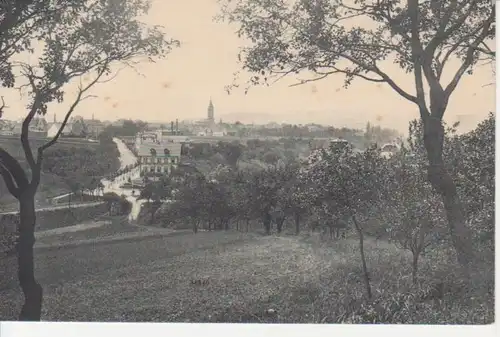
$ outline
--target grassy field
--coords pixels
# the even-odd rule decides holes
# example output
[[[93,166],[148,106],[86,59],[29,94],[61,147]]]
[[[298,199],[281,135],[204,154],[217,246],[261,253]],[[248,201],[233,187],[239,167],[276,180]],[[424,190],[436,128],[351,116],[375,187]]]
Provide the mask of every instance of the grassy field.
[[[62,178],[56,175],[46,173],[42,173],[41,183],[37,195],[37,206],[41,208],[51,206],[47,200],[48,198],[70,192],[69,188]],[[25,156],[18,137],[8,136],[0,136],[0,146],[19,161],[25,167]],[[17,202],[8,192],[2,179],[0,179],[0,211],[10,211],[18,209]],[[52,149],[80,147],[84,146],[96,149],[100,143],[93,143],[80,139],[63,138],[53,145]],[[48,139],[36,138],[31,140],[32,150],[35,152],[38,147],[46,142]]]
[[[356,240],[350,239],[334,242],[324,242],[313,236],[264,236],[234,232],[200,232],[195,235],[190,233],[168,237],[159,237],[49,251],[37,252],[37,275],[45,290],[43,320],[74,321],[145,321],[168,322],[218,322],[377,323],[485,324],[493,322],[493,272],[482,269],[483,273],[490,272],[491,277],[475,277],[474,286],[466,286],[458,281],[454,270],[447,265],[430,264],[432,258],[422,261],[421,275],[425,275],[421,285],[415,288],[410,284],[409,257],[390,244],[368,240],[366,249],[375,299],[368,301],[363,300],[364,290]],[[4,291],[0,296],[5,298],[2,316],[11,319],[19,309],[20,296],[12,291]],[[430,289],[430,285],[440,280],[447,283],[446,291],[442,300],[424,300],[420,297]]]
[[[53,234],[52,231],[45,232],[38,232],[39,236],[36,240],[37,244],[46,245],[58,245],[76,242],[82,240],[97,240],[120,236],[125,236],[136,233],[151,232],[150,228],[141,226],[130,225],[119,218],[117,218],[110,220],[100,220],[101,224],[94,222],[90,222],[90,228],[85,230],[69,231],[70,232],[65,231],[65,228],[59,228],[54,230],[55,232],[62,231],[62,233]]]
[[[25,162],[24,152],[23,151],[18,137],[10,136],[0,136],[0,146],[9,153],[21,162]],[[97,148],[99,145],[99,143],[95,143],[89,142],[83,139],[71,138],[62,138],[55,144],[50,148],[53,149],[68,147],[83,146],[93,148]],[[33,138],[30,143],[33,151],[36,152],[37,148],[48,141],[48,139],[42,138]]]

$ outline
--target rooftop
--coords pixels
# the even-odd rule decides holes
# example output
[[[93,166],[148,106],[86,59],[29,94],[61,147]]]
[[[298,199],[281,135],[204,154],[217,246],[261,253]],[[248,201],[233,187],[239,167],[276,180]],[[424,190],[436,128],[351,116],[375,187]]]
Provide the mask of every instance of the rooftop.
[[[166,150],[168,150],[168,156],[175,156],[180,157],[182,144],[178,143],[162,143],[158,144],[154,143],[144,143],[139,145],[138,154],[140,156],[151,156],[154,151],[156,154],[156,156],[161,157],[165,156]]]

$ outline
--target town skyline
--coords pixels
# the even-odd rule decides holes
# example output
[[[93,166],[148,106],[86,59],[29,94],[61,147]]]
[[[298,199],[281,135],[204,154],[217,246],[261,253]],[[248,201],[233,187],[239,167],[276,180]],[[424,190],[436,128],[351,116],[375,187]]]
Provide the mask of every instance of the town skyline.
[[[164,26],[168,36],[180,40],[181,46],[173,50],[167,58],[153,63],[138,65],[135,70],[126,68],[110,82],[97,85],[91,93],[96,97],[81,102],[73,114],[90,119],[93,113],[98,120],[138,119],[149,121],[169,121],[177,118],[191,120],[204,118],[210,97],[214,102],[216,120],[222,119],[230,122],[239,121],[246,123],[264,124],[271,121],[279,123],[302,124],[312,122],[324,125],[360,127],[369,122],[403,132],[407,131],[409,121],[419,117],[416,106],[403,99],[388,86],[360,81],[356,81],[348,90],[342,89],[343,77],[337,76],[295,87],[289,86],[297,82],[297,78],[287,78],[268,87],[252,87],[245,96],[244,87],[233,90],[229,96],[225,87],[233,83],[234,75],[241,67],[237,61],[238,50],[246,44],[235,35],[235,27],[214,21],[213,17],[218,14],[217,0],[208,0],[201,3],[190,0],[181,3],[170,0],[155,0],[148,16],[143,20],[147,23]],[[495,86],[486,84],[494,82],[491,66],[476,67],[474,74],[465,76],[451,98],[445,119],[448,123],[461,122],[460,132],[469,131],[491,111],[495,111]],[[27,97],[20,99],[18,89],[7,89],[3,95],[9,108],[5,110],[4,119],[20,119],[25,112]],[[413,81],[411,74],[406,74],[391,62],[387,62],[383,67],[401,86],[411,92]],[[60,121],[76,91],[76,83],[68,86],[66,101],[61,104],[50,104],[48,115],[55,113]],[[449,64],[452,73],[458,66],[457,61]],[[443,78],[447,82],[452,74],[444,73]]]

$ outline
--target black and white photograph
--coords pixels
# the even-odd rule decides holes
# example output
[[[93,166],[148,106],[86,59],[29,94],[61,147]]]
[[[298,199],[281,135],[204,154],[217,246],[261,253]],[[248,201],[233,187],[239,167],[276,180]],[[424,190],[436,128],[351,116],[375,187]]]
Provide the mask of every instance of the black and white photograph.
[[[305,324],[309,326],[406,325],[489,326],[495,323],[495,218],[496,6],[493,0],[3,0],[0,7],[0,322],[13,322],[160,323],[239,323],[243,326]]]

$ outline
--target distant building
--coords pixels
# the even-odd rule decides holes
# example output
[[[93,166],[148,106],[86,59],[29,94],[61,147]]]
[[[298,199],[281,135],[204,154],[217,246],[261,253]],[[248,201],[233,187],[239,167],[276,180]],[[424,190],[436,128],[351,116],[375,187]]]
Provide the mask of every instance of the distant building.
[[[14,134],[12,130],[7,130],[4,129],[0,130],[0,135],[7,136],[13,136]]]
[[[85,137],[87,134],[87,127],[83,118],[79,116],[74,116],[76,117],[70,119],[66,124],[62,132],[61,136],[70,137]],[[62,123],[58,123],[54,117],[54,122],[50,123],[47,130],[46,135],[49,138],[53,138],[58,132],[62,126]]]
[[[195,121],[192,127],[192,131],[195,135],[200,136],[212,136],[215,134],[222,136],[226,134],[226,131],[221,119],[219,123],[215,123],[215,110],[214,105],[211,98],[207,110],[207,118],[203,120]]]
[[[11,136],[20,136],[22,132],[23,119],[16,121],[3,121],[0,125],[0,135]],[[29,126],[29,132],[30,136],[37,137],[46,137],[48,126],[46,120],[42,117],[36,116],[31,122]]]
[[[214,114],[214,106],[211,98],[210,97],[209,105],[207,111],[207,117],[208,121],[212,123],[213,124],[215,119]]]
[[[96,138],[104,131],[105,127],[104,123],[99,120],[94,119],[94,115],[92,115],[92,119],[85,119],[84,122],[87,135]]]
[[[181,152],[182,144],[173,142],[171,143],[144,143],[140,144],[138,151],[140,175],[143,176],[149,173],[154,174],[162,174],[169,175],[173,169],[177,168],[181,160]]]
[[[385,158],[389,158],[396,154],[400,149],[398,145],[394,143],[390,143],[383,145],[381,149],[381,156]]]
[[[47,136],[48,138],[52,138],[56,136],[62,126],[62,123],[58,123],[56,122],[50,124],[47,132]],[[71,124],[67,123],[69,124],[66,124],[62,132],[62,135],[71,135]]]
[[[313,124],[308,124],[307,127],[309,132],[316,132],[323,131],[324,129],[321,125]]]

